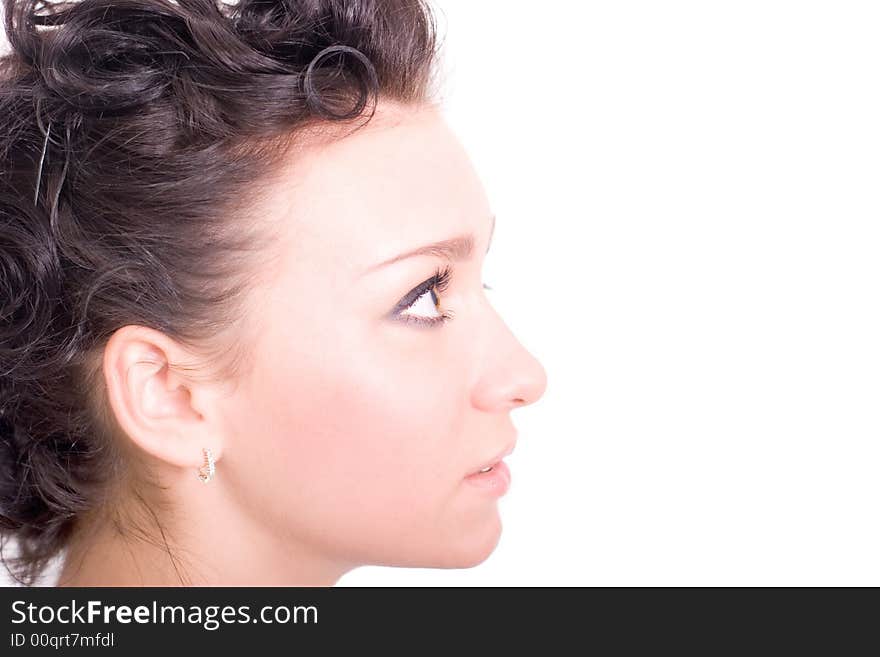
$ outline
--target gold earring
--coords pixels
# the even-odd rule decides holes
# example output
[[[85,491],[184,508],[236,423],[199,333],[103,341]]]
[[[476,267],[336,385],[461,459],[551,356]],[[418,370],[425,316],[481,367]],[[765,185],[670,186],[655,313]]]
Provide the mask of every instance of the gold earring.
[[[209,482],[213,477],[215,473],[215,464],[213,455],[210,448],[203,448],[203,450],[205,461],[204,465],[198,469],[198,476],[201,481],[205,483]]]

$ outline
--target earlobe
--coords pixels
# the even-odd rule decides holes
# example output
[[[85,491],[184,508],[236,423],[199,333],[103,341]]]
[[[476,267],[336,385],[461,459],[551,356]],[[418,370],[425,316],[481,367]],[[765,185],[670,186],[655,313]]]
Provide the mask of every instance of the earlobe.
[[[217,441],[218,431],[211,424],[211,408],[198,408],[193,394],[201,384],[182,375],[173,367],[173,363],[188,360],[188,353],[177,342],[160,332],[146,327],[130,325],[117,330],[109,340],[104,350],[103,367],[108,401],[119,427],[128,439],[143,451],[163,462],[183,468],[198,468],[206,465],[203,449],[210,445],[212,461],[218,458],[222,447]]]

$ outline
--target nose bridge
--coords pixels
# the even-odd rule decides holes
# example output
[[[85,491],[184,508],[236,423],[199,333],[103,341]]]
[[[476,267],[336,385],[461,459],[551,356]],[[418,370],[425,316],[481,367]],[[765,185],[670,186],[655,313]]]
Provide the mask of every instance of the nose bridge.
[[[527,405],[535,402],[545,393],[547,382],[546,370],[538,359],[526,349],[497,311],[488,303],[488,325],[485,333],[483,367],[474,390],[474,405],[483,410],[493,412]]]

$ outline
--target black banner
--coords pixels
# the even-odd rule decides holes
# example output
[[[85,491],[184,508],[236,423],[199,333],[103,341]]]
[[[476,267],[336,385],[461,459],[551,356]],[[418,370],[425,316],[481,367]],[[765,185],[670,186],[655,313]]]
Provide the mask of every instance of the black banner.
[[[749,650],[784,649],[803,639],[814,648],[826,647],[838,654],[846,644],[865,646],[859,636],[873,626],[877,605],[874,589],[550,588],[138,588],[45,588],[1,588],[2,656],[31,652],[122,654],[188,649],[208,650],[257,650],[259,655],[273,647],[319,650],[318,654],[335,654],[353,646],[370,651],[408,647],[407,654],[433,653],[438,649],[456,649],[468,654],[482,647],[497,655],[500,647],[527,635],[541,644],[540,654],[579,654],[601,645],[608,652],[626,654],[635,649],[670,647],[736,647]]]

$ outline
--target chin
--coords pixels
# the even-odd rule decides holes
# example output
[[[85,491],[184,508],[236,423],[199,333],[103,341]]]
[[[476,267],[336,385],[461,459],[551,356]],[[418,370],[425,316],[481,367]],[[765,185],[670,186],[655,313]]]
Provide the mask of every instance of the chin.
[[[465,534],[457,537],[451,544],[447,544],[444,554],[438,555],[439,563],[433,567],[463,569],[472,568],[481,564],[488,559],[495,550],[500,540],[502,532],[502,524],[500,518],[496,513],[493,522],[487,524],[481,531]]]
[[[502,532],[502,524],[497,510],[490,518],[483,518],[478,525],[472,524],[466,527],[459,526],[440,535],[422,535],[418,540],[418,544],[404,545],[398,542],[393,550],[388,551],[388,545],[378,553],[361,555],[361,563],[369,565],[412,568],[467,569],[481,564],[489,558],[498,545]]]

